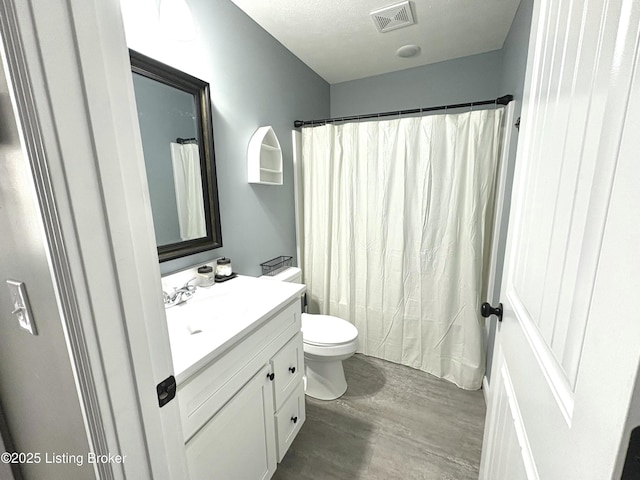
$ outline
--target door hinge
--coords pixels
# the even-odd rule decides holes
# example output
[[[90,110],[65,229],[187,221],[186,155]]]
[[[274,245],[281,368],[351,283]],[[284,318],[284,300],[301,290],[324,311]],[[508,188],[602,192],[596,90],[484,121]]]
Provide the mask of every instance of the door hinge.
[[[176,394],[176,382],[175,377],[171,375],[156,386],[159,407],[162,407],[172,400]]]

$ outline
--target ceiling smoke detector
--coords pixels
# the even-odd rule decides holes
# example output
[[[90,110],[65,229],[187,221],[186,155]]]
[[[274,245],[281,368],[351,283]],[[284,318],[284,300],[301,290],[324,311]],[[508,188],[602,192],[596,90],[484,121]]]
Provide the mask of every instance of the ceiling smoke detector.
[[[406,58],[410,58],[415,56],[419,54],[421,50],[419,46],[411,44],[410,44],[400,47],[396,52],[396,53],[399,57]]]
[[[382,33],[401,28],[415,24],[415,21],[412,12],[411,6],[409,1],[405,1],[370,12],[370,15],[377,29]]]

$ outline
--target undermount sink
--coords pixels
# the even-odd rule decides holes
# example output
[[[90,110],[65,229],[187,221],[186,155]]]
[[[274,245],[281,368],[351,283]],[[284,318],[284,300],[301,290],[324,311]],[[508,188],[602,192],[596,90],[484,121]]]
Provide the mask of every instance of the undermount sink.
[[[283,302],[298,297],[303,286],[239,275],[234,279],[208,287],[198,287],[192,296],[184,302],[165,309],[168,330],[176,379],[181,382],[219,355],[230,348],[275,313],[275,308]],[[190,279],[184,276],[170,287],[165,284],[165,291],[171,291],[173,286],[183,284]]]
[[[184,331],[190,335],[205,333],[220,333],[231,328],[235,318],[246,313],[248,309],[246,302],[242,302],[241,295],[235,292],[215,290],[212,286],[210,289],[198,289],[192,298],[185,302],[167,309],[167,320],[176,326],[180,326]]]

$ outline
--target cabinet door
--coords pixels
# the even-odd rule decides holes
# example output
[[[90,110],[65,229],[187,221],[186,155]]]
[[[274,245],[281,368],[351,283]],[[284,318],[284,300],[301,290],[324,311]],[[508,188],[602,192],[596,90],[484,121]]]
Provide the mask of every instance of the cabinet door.
[[[276,468],[276,460],[272,382],[268,380],[269,367],[265,366],[220,410],[193,437],[186,445],[186,454],[191,480],[227,480],[231,479],[254,480],[271,478]]]

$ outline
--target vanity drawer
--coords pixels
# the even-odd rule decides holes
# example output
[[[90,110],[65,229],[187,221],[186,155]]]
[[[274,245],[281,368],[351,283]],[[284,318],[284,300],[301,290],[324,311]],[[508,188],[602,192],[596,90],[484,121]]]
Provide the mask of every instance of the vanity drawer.
[[[178,386],[178,400],[185,442],[189,440],[248,380],[265,365],[269,364],[270,360],[294,334],[301,330],[299,302],[295,301],[260,325],[257,329],[214,360],[207,366]]]
[[[302,379],[304,369],[303,348],[303,341],[302,332],[298,332],[271,360],[272,370],[275,375],[274,380],[274,403],[277,410],[282,403],[296,388]]]
[[[276,414],[276,430],[278,453],[278,462],[281,462],[283,458],[300,429],[306,418],[305,405],[305,397],[303,383],[302,381],[297,384],[291,396],[286,400]]]

